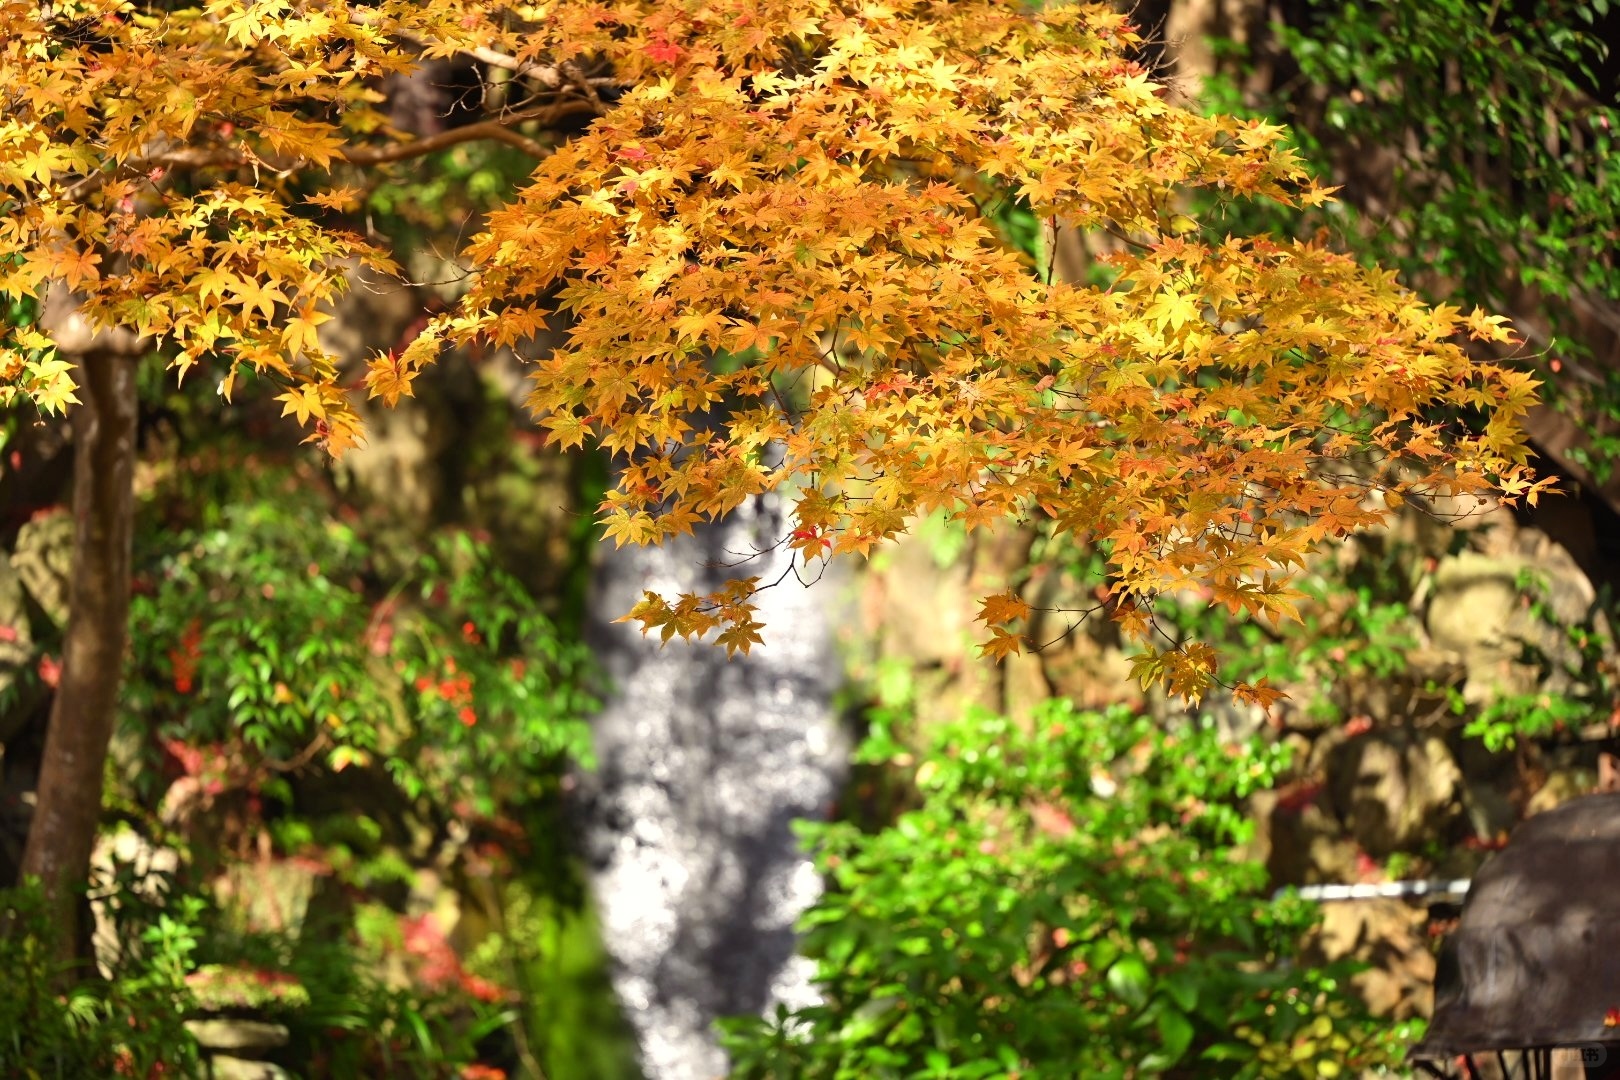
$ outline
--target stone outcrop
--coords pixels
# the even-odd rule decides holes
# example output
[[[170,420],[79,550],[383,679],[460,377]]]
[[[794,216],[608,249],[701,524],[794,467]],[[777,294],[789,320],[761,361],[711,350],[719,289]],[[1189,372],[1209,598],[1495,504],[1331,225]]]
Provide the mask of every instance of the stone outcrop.
[[[1444,836],[1464,811],[1461,796],[1463,776],[1444,738],[1397,729],[1346,740],[1329,761],[1330,790],[1336,815],[1359,848],[1376,859],[1420,847],[1425,841]]]
[[[291,1074],[281,1066],[257,1057],[286,1045],[291,1034],[285,1025],[257,1020],[219,1018],[187,1021],[185,1027],[203,1051],[207,1076],[212,1080],[290,1080]]]
[[[1369,966],[1351,978],[1352,985],[1375,1013],[1399,1020],[1429,1014],[1428,998],[1437,965],[1426,931],[1428,917],[1423,908],[1397,899],[1374,899],[1324,904],[1322,925],[1313,939],[1308,958],[1322,964],[1349,959]]]

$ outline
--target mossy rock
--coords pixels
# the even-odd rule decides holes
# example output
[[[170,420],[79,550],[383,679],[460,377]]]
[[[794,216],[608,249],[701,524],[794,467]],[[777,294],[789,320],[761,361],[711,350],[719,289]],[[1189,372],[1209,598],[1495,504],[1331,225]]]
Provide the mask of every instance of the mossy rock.
[[[308,991],[296,977],[284,973],[260,969],[214,965],[205,965],[186,977],[187,984],[197,1002],[199,1011],[207,1013],[288,1012],[304,1009],[311,1003]]]

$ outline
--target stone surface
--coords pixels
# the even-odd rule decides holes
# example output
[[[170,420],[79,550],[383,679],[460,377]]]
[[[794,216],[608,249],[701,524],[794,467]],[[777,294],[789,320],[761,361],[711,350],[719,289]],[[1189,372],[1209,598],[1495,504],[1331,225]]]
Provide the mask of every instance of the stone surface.
[[[1400,850],[1412,850],[1443,835],[1462,812],[1462,774],[1443,738],[1397,731],[1372,733],[1344,742],[1328,757],[1328,786],[1337,816],[1348,825],[1351,835],[1369,855],[1380,858]]]
[[[1390,898],[1332,902],[1323,904],[1323,921],[1309,945],[1308,955],[1317,962],[1330,962],[1349,958],[1372,965],[1351,978],[1352,984],[1375,1014],[1398,1020],[1428,1015],[1431,1005],[1430,989],[1437,965],[1423,933],[1428,919],[1423,907]]]
[[[1418,1053],[1434,1058],[1549,1045],[1607,1044],[1610,1053],[1620,1053],[1620,1036],[1609,1021],[1610,1003],[1620,1001],[1620,905],[1612,885],[1620,876],[1620,793],[1588,795],[1527,820],[1514,831],[1510,843],[1476,873],[1456,930],[1445,940],[1435,981],[1435,1016]]]
[[[1524,810],[1524,817],[1530,818],[1553,809],[1594,789],[1597,779],[1596,770],[1577,767],[1557,767],[1549,771],[1544,780],[1527,801]]]
[[[886,651],[911,661],[916,667],[956,664],[972,642],[973,624],[966,602],[970,568],[967,559],[959,555],[942,567],[927,537],[909,536],[880,549],[862,583],[867,632],[887,635]]]
[[[416,396],[400,401],[398,408],[383,408],[380,402],[360,405],[366,425],[366,443],[343,456],[341,468],[344,476],[366,494],[374,496],[406,520],[428,522],[445,513],[444,471],[440,463],[455,460],[455,425],[447,420],[448,406],[438,393],[423,393],[420,387]],[[351,273],[351,287],[335,305],[332,318],[319,329],[321,345],[346,362],[357,366],[371,352],[405,347],[415,325],[422,319],[428,298],[426,292],[396,278],[358,267]],[[429,367],[435,381],[444,381]]]
[[[91,856],[92,872],[107,880],[129,879],[131,898],[154,904],[162,902],[180,865],[180,855],[176,849],[154,844],[125,823],[112,831],[105,831],[98,837]],[[123,945],[119,938],[115,911],[109,909],[109,899],[104,897],[91,900],[93,953],[103,974],[110,978],[120,959]]]
[[[65,626],[68,614],[74,526],[71,515],[64,510],[39,516],[23,524],[18,533],[10,562],[23,586],[56,626]]]
[[[1509,831],[1519,819],[1518,810],[1511,797],[1509,789],[1497,780],[1471,776],[1465,770],[1462,794],[1464,808],[1474,835],[1484,838],[1494,838]]]
[[[1427,601],[1426,624],[1433,646],[1459,656],[1466,669],[1464,698],[1477,705],[1504,693],[1566,692],[1576,688],[1571,670],[1579,670],[1581,659],[1564,629],[1592,619],[1596,590],[1568,552],[1534,529],[1496,529],[1490,533],[1491,553],[1466,551],[1442,560],[1435,572]]]
[[[228,1055],[214,1055],[209,1061],[209,1075],[212,1080],[293,1080],[292,1074],[278,1065],[268,1062],[240,1058]]]
[[[251,932],[288,933],[296,936],[301,929],[311,901],[325,872],[316,864],[301,860],[272,859],[231,863],[215,882],[215,893],[221,905],[227,908],[242,929]]]
[[[1355,844],[1346,836],[1343,825],[1323,807],[1324,796],[1300,805],[1294,801],[1300,797],[1297,790],[1283,792],[1269,791],[1258,793],[1251,799],[1251,812],[1257,822],[1256,835],[1244,854],[1264,863],[1274,884],[1286,885],[1337,883],[1355,880],[1358,853]]]
[[[237,1019],[186,1020],[186,1029],[202,1048],[209,1050],[234,1051],[260,1051],[272,1049],[285,1045],[290,1037],[290,1032],[284,1025],[260,1021]]]

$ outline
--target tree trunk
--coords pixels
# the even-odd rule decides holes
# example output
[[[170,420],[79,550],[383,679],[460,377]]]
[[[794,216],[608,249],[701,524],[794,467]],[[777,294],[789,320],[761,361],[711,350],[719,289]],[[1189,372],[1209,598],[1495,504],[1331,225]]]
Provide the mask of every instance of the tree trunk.
[[[75,521],[69,613],[60,677],[49,718],[33,816],[22,861],[22,876],[38,878],[45,889],[63,958],[81,958],[87,928],[80,925],[82,898],[100,818],[105,763],[114,723],[128,631],[137,407],[135,343],[97,334],[78,355],[79,404],[71,414],[75,452],[72,506]],[[69,343],[58,333],[57,341],[67,353]]]

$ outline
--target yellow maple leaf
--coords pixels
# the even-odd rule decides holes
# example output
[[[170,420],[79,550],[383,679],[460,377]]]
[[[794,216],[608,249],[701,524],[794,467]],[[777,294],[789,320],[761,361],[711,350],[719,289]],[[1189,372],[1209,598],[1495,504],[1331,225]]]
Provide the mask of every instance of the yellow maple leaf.
[[[405,365],[400,355],[393,353],[379,353],[369,360],[365,380],[369,398],[381,397],[389,408],[396,405],[400,397],[413,397],[412,384],[418,373]]]
[[[1026,643],[1024,638],[1001,627],[994,627],[990,641],[981,643],[978,647],[980,655],[998,661],[1003,660],[1010,656],[1020,654],[1024,649]]]
[[[288,389],[274,399],[285,403],[282,416],[295,415],[300,424],[307,424],[311,418],[319,420],[325,418],[326,410],[322,400],[319,386],[313,383],[306,383]]]
[[[736,622],[722,630],[717,637],[717,643],[726,647],[728,657],[740,652],[746,656],[749,652],[752,644],[764,643],[759,631],[760,625],[751,619]]]
[[[989,626],[996,627],[1016,620],[1025,619],[1030,615],[1030,605],[1010,589],[1004,592],[984,598],[977,619]]]
[[[312,193],[303,197],[306,203],[342,213],[352,212],[359,207],[361,198],[365,193],[361,188],[345,186]]]
[[[271,281],[254,281],[243,278],[236,278],[230,299],[241,307],[244,315],[256,310],[261,311],[266,321],[275,317],[275,303],[287,303],[286,295]]]

